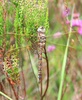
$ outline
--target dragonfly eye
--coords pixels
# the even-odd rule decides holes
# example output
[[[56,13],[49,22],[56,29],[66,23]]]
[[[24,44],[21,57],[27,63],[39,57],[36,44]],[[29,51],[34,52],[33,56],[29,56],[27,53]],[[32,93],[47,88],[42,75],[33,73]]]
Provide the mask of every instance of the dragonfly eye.
[[[41,25],[41,29],[44,29],[43,25],[42,27]]]
[[[42,26],[40,26],[37,31],[38,32],[44,33],[45,32],[45,28]]]

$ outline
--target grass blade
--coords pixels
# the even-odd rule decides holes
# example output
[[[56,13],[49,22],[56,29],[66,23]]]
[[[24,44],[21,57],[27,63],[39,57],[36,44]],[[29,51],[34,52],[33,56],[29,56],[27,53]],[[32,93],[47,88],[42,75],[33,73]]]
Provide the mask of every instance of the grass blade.
[[[65,72],[66,63],[68,51],[70,40],[71,35],[72,31],[72,22],[74,9],[75,5],[73,5],[72,15],[71,19],[71,23],[69,33],[69,37],[68,38],[66,47],[63,61],[62,67],[61,78],[60,85],[59,89],[58,98],[57,100],[61,100],[62,93],[62,89],[64,80]]]
[[[14,100],[12,99],[8,96],[2,92],[0,90],[0,94],[7,98],[9,100]]]

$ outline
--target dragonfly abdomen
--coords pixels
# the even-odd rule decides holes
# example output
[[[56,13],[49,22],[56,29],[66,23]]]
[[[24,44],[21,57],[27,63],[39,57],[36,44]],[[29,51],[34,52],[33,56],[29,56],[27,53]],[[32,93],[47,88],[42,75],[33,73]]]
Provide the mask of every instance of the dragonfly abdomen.
[[[45,44],[46,40],[46,37],[44,33],[45,31],[44,27],[39,27],[38,30],[38,60],[39,58],[38,67],[38,71],[39,83],[42,81],[42,54],[44,51]]]

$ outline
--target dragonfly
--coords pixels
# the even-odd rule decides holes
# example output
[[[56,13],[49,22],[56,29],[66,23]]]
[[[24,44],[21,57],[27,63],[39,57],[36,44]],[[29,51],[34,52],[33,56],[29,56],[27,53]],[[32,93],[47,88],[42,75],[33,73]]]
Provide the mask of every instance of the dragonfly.
[[[34,94],[37,93],[37,96],[35,98],[43,100],[43,99],[45,96],[48,90],[49,84],[49,61],[47,55],[50,56],[51,54],[46,51],[46,45],[50,45],[51,44],[57,46],[56,48],[64,47],[65,49],[68,36],[68,32],[67,34],[65,33],[66,34],[61,34],[61,37],[59,38],[55,35],[56,36],[51,35],[47,36],[45,35],[45,31],[44,27],[39,27],[36,33],[37,33],[37,37],[35,38],[38,38],[33,41],[34,40],[30,40],[33,38],[33,35],[29,38],[26,37],[26,35],[22,34],[21,36],[23,37],[24,37],[25,42],[19,45],[21,46],[17,47],[16,48],[16,44],[13,46],[12,47],[12,43],[16,43],[14,42],[12,42],[16,40],[15,34],[13,33],[14,34],[10,33],[6,35],[9,35],[10,36],[10,38],[11,36],[10,41],[11,41],[10,45],[6,51],[4,51],[5,53],[3,53],[4,48],[2,50],[3,46],[1,47],[0,52],[1,57],[0,59],[1,62],[2,56],[3,58],[3,54],[4,54],[5,62],[7,63],[4,65],[8,67],[6,68],[10,68],[5,70],[13,69],[12,68],[12,61],[14,65],[14,66],[18,66],[14,64],[15,62],[19,60],[20,64],[19,65],[19,69],[20,67],[22,68],[22,72],[21,70],[20,72],[22,76],[22,80],[23,80],[21,84],[23,84],[24,86],[23,91],[25,95],[26,93],[25,85],[26,87],[27,88],[28,88],[26,83],[29,83],[24,81],[27,79],[25,78],[24,80],[24,74],[23,69],[24,71],[25,70],[28,76],[28,79],[30,83],[30,88],[27,90],[30,91],[32,90],[29,90],[33,88],[34,89]],[[73,34],[71,36],[69,48],[69,51],[76,50],[76,49],[81,50],[81,47],[80,46],[77,48],[76,42],[80,44],[78,45],[81,45],[81,42],[80,37],[78,38],[77,34],[73,32]],[[12,86],[18,84],[16,83],[20,84],[19,80],[20,82],[21,80],[19,78],[19,74],[17,73],[15,78],[18,77],[17,79],[13,79],[12,75],[7,75],[9,81]],[[25,67],[26,65],[28,67],[27,60],[31,63],[31,67],[32,71],[30,72],[29,66],[27,71],[26,70],[26,67],[23,68],[22,66],[24,66],[24,60],[26,62]],[[29,44],[29,41],[33,42],[32,43],[32,45]],[[29,77],[30,78],[32,78],[32,82],[30,82]],[[34,53],[35,57],[33,58],[32,54]],[[45,79],[47,76],[46,83],[46,85],[45,83]],[[19,58],[18,58],[13,55],[19,56]],[[26,97],[19,97],[20,98],[22,99]],[[45,89],[43,88],[44,84],[45,84]],[[14,38],[12,41],[11,37],[12,38],[14,37]],[[35,87],[39,87],[39,90],[38,88],[34,88]],[[31,52],[33,50],[36,52]],[[28,58],[26,55],[26,54],[29,56]],[[70,53],[69,56],[72,56]],[[28,59],[29,57],[30,59],[29,61]],[[46,66],[45,68],[42,66]],[[19,37],[20,35],[18,33]],[[2,61],[0,64],[1,65]],[[46,69],[45,71],[43,70]],[[20,95],[22,94],[21,92]],[[1,35],[0,37],[2,37]],[[53,42],[52,40],[53,38]],[[60,52],[62,52],[61,50]],[[36,56],[37,54],[37,58]],[[18,96],[17,98],[18,100]],[[30,98],[29,96],[28,98]],[[78,41],[75,41],[76,40]],[[55,53],[55,50],[54,51]],[[30,75],[31,74],[31,77]],[[29,95],[29,92],[28,93]],[[32,96],[31,97],[32,99]]]

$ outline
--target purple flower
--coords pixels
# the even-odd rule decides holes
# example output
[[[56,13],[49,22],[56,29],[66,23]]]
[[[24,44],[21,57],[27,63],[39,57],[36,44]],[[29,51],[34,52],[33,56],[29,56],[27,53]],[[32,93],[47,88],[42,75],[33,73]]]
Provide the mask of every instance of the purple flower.
[[[78,32],[81,36],[82,34],[82,27],[79,27],[78,30]]]
[[[61,32],[56,32],[58,33],[54,33],[53,37],[56,38],[60,38],[62,34]]]
[[[62,14],[63,17],[66,17],[70,15],[70,9],[66,7],[63,11]]]
[[[78,27],[78,32],[81,36],[82,34],[82,20],[78,19],[73,19],[72,21],[72,25],[73,27],[76,26]]]
[[[82,20],[79,20],[79,26],[82,27]]]
[[[73,16],[74,19],[79,18],[80,14],[78,13],[74,13]]]
[[[72,23],[73,28],[74,26],[81,27],[82,27],[82,20],[78,19],[74,19],[73,18]]]
[[[82,34],[82,20],[78,18],[79,16],[79,14],[74,14],[74,16],[72,22],[72,27],[77,27],[78,28],[78,32],[81,36]],[[66,22],[66,24],[70,24],[71,23],[68,19]]]
[[[66,24],[70,24],[70,21],[68,20],[66,20]]]
[[[51,52],[57,48],[53,45],[50,45],[49,47],[48,45],[47,52]]]

